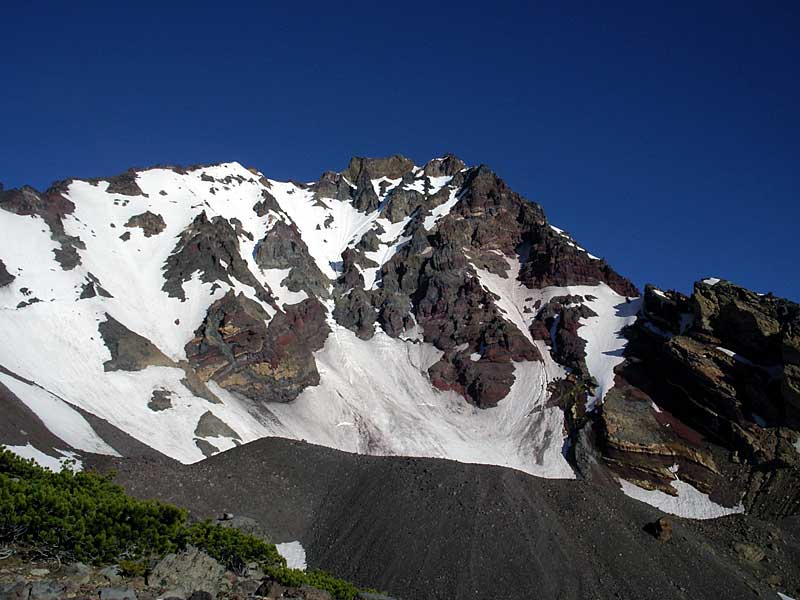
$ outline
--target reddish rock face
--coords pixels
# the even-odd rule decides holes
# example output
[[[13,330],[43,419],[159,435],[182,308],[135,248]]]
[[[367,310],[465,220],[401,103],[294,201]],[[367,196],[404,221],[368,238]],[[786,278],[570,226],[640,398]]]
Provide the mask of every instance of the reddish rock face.
[[[675,477],[669,470],[652,468],[656,464],[678,464],[680,477],[707,493],[735,504],[741,499],[748,510],[767,516],[790,514],[800,509],[800,456],[792,445],[800,436],[796,407],[786,389],[793,385],[790,375],[800,348],[794,335],[800,321],[800,305],[770,296],[760,296],[724,281],[713,285],[698,282],[691,297],[647,287],[641,320],[627,331],[626,361],[617,369],[617,385],[607,394],[600,421],[604,454],[611,468],[640,485],[675,493],[669,484]]]
[[[365,235],[361,243],[343,253],[343,273],[334,288],[336,321],[366,339],[373,335],[375,323],[393,337],[416,325],[422,328],[424,339],[446,353],[429,373],[437,388],[455,390],[477,406],[491,406],[502,400],[514,382],[512,361],[541,360],[539,353],[526,337],[496,309],[495,299],[483,288],[477,276],[476,266],[505,277],[511,261],[523,260],[520,280],[529,286],[591,284],[603,281],[624,294],[639,295],[635,287],[600,261],[591,260],[565,237],[558,237],[549,226],[540,207],[516,194],[486,166],[466,170],[454,157],[446,157],[422,169],[448,173],[455,188],[458,201],[447,216],[438,221],[436,229],[428,233],[422,224],[430,209],[451,196],[446,187],[431,196],[399,186],[386,197],[384,216],[394,222],[413,214],[402,233],[411,240],[381,267],[375,288],[365,291],[360,269],[368,263],[364,251],[375,251],[380,243],[376,236]],[[564,360],[574,365],[583,364],[583,341],[576,333],[580,312],[567,311],[557,334]],[[365,183],[357,180],[368,170],[371,177],[410,177],[404,162],[368,163],[356,160],[345,175],[355,186],[351,193],[357,196]],[[544,252],[560,252],[557,260],[543,260]],[[536,332],[535,339],[549,339],[549,330]],[[480,361],[468,360],[472,353],[481,353]],[[336,179],[328,177],[329,187]]]
[[[593,259],[585,252],[579,250],[565,238],[545,225],[535,228],[531,233],[531,243],[528,258],[522,267],[520,278],[528,287],[539,288],[548,286],[593,285],[604,282],[621,295],[631,297],[639,297],[639,291],[630,281],[616,273],[605,261]]]
[[[214,380],[222,387],[257,402],[287,402],[296,398],[305,387],[319,384],[319,375],[312,353],[322,348],[329,332],[325,319],[324,307],[314,298],[286,308],[286,312],[278,312],[271,319],[259,304],[243,296],[230,292],[209,307],[206,318],[193,339],[186,347],[187,357],[202,381]]]

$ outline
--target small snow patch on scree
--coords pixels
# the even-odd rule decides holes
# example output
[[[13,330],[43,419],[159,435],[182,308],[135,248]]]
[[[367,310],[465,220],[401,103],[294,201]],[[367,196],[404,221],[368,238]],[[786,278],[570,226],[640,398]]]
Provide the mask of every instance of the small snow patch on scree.
[[[286,559],[287,567],[297,569],[306,570],[307,566],[305,549],[299,541],[292,541],[290,542],[276,544],[276,549],[281,556]]]
[[[707,494],[704,494],[689,484],[677,479],[671,482],[671,486],[677,491],[678,496],[672,496],[658,490],[645,490],[623,479],[619,479],[623,493],[630,497],[655,507],[667,513],[681,517],[697,519],[710,519],[745,512],[742,504],[730,508],[722,506],[712,501]]]

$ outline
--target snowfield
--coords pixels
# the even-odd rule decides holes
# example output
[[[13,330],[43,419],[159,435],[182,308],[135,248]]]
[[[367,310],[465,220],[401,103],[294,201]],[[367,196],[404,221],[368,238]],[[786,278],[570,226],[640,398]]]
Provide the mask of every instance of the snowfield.
[[[547,405],[549,383],[565,375],[544,343],[532,340],[529,332],[535,304],[566,293],[594,297],[585,303],[599,316],[583,319],[579,333],[587,342],[587,366],[600,385],[590,405],[601,401],[613,382],[613,368],[621,362],[625,341],[620,331],[635,320],[640,301],[628,301],[606,285],[529,289],[519,282],[520,261],[507,257],[507,278],[474,268],[482,286],[497,296],[498,310],[538,348],[544,361],[514,363],[515,380],[508,396],[494,408],[479,410],[454,393],[434,389],[426,371],[442,354],[424,341],[418,328],[395,340],[380,330],[366,342],[328,318],[332,333],[315,356],[321,380],[318,386],[306,388],[294,402],[257,405],[209,381],[208,388],[223,402],[219,405],[196,396],[184,386],[185,346],[205,317],[208,307],[230,290],[244,294],[273,316],[276,309],[256,297],[255,289],[239,281],[203,283],[196,271],[183,285],[186,301],[166,295],[162,268],[186,229],[200,213],[238,220],[244,233],[238,236],[241,256],[257,280],[272,293],[280,307],[304,301],[307,292],[292,292],[283,285],[289,269],[260,270],[254,259],[257,244],[279,220],[297,228],[321,272],[333,281],[341,271],[341,254],[373,229],[378,235],[379,249],[365,255],[380,266],[361,269],[368,289],[377,286],[378,269],[411,239],[407,231],[411,216],[394,223],[380,215],[388,194],[401,180],[378,179],[371,181],[382,205],[371,213],[358,212],[351,203],[328,198],[316,199],[305,185],[269,180],[235,162],[181,172],[159,168],[137,172],[137,183],[145,195],[127,196],[108,192],[109,182],[71,181],[65,195],[76,204],[75,212],[64,218],[65,233],[82,239],[81,264],[67,272],[55,261],[49,228],[40,217],[20,216],[0,210],[0,256],[16,279],[0,291],[0,337],[25,342],[0,345],[0,363],[14,375],[0,373],[0,381],[41,417],[46,427],[73,449],[112,455],[118,452],[94,431],[77,409],[96,415],[156,450],[187,464],[204,459],[195,431],[202,416],[209,412],[235,431],[236,437],[201,438],[222,450],[266,436],[283,436],[359,453],[436,457],[509,467],[542,477],[571,478],[575,475],[563,455],[566,442],[562,409]],[[105,371],[103,364],[112,357],[97,329],[107,314],[153,343],[173,364],[147,367],[139,371]],[[432,232],[460,201],[450,177],[428,177],[418,168],[408,189],[433,192],[447,187],[450,195],[424,217],[423,228]],[[165,230],[148,237],[141,228],[125,227],[131,217],[149,211],[163,217]],[[78,299],[90,273],[111,296]],[[259,218],[253,209],[266,189],[279,206]],[[31,446],[15,449],[54,467],[62,458],[46,456]],[[169,395],[171,405],[160,411],[149,407],[154,390]],[[565,232],[552,228],[579,248]],[[18,310],[19,303],[39,300]]]

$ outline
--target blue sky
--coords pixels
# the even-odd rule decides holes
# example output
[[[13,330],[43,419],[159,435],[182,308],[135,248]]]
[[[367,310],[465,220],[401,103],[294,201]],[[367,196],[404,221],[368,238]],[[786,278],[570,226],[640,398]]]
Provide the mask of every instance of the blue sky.
[[[716,274],[755,289],[800,300],[798,180],[800,176],[800,41],[800,4],[793,2],[708,2],[510,3],[172,3],[17,2],[3,7],[4,32],[0,39],[0,180],[9,188],[27,183],[42,189],[58,178],[112,175],[133,166],[238,160],[275,178],[316,179],[323,170],[343,168],[351,155],[405,154],[420,163],[450,150],[470,163],[487,163],[525,197],[541,202],[551,220],[641,286],[646,282],[688,291],[696,278]]]

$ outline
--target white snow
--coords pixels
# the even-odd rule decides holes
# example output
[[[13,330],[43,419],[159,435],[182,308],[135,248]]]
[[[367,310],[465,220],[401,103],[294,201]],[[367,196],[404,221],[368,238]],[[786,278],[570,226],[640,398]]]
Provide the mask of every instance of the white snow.
[[[482,286],[501,298],[495,302],[507,320],[513,323],[532,342],[529,328],[535,313],[522,311],[526,305],[531,306],[538,298],[543,305],[556,295],[572,295],[593,296],[595,300],[588,300],[584,303],[599,316],[581,319],[581,325],[577,334],[586,341],[586,362],[590,373],[598,382],[596,394],[588,399],[587,408],[592,409],[596,402],[602,400],[606,393],[614,384],[614,368],[624,360],[622,355],[626,342],[621,332],[623,328],[635,322],[641,302],[639,298],[627,302],[625,297],[617,293],[604,283],[594,286],[547,287],[541,290],[525,288],[517,278],[520,267],[519,261],[507,259],[509,265],[508,278],[503,278],[474,266]]]
[[[423,221],[423,225],[426,230],[431,230],[439,220],[448,215],[452,209],[458,202],[460,199],[457,188],[452,188],[448,200],[432,209],[429,214]]]
[[[74,464],[69,465],[72,470],[77,471],[82,469],[82,464],[73,453],[59,450],[60,457],[54,457],[39,450],[29,443],[24,446],[4,446],[9,450],[21,457],[27,459],[32,459],[40,466],[55,472],[60,472],[65,465],[66,461],[74,461]]]
[[[446,185],[452,180],[452,176],[437,176],[432,177],[428,177],[429,187],[429,194],[433,195]]]
[[[710,277],[702,280],[702,282],[708,285],[713,286],[720,282],[722,280],[721,279],[714,277]]]
[[[292,305],[300,302],[306,299],[308,295],[305,291],[293,292],[283,285],[282,283],[290,273],[291,269],[266,269],[261,272],[264,279],[276,300],[277,304],[282,307],[285,305]]]
[[[27,406],[35,414],[40,418],[47,429],[56,436],[74,448],[94,453],[118,456],[120,455],[98,435],[84,417],[68,404],[59,398],[40,388],[20,381],[8,375],[0,373],[0,382],[4,385]]]
[[[336,278],[343,250],[354,245],[377,223],[384,229],[379,250],[366,255],[381,266],[411,239],[404,231],[411,217],[394,224],[381,217],[380,208],[368,214],[356,210],[351,203],[328,198],[315,199],[311,191],[293,183],[265,180],[235,162],[182,173],[160,168],[139,172],[136,180],[147,196],[125,196],[107,193],[108,183],[72,182],[66,195],[77,205],[74,214],[63,219],[66,233],[83,239],[82,264],[65,272],[55,260],[49,230],[41,219],[0,211],[0,256],[17,279],[0,290],[0,339],[24,339],[27,343],[0,345],[0,364],[37,385],[28,385],[7,376],[1,379],[40,416],[47,427],[70,446],[86,451],[114,453],[76,409],[88,411],[164,454],[186,463],[203,459],[193,434],[201,416],[209,410],[234,430],[244,443],[268,435],[291,437],[355,452],[443,457],[462,461],[503,465],[546,477],[574,477],[561,451],[565,442],[562,409],[546,406],[548,384],[566,373],[553,361],[545,344],[530,339],[533,302],[564,294],[591,294],[599,299],[588,304],[607,320],[601,324],[587,321],[578,334],[587,336],[589,370],[601,383],[600,398],[613,380],[610,370],[621,358],[620,329],[636,311],[605,285],[528,290],[517,280],[519,260],[510,260],[507,279],[476,269],[481,284],[501,298],[497,303],[506,318],[537,346],[545,361],[514,363],[515,381],[508,396],[495,408],[481,410],[454,393],[434,389],[426,371],[443,353],[422,341],[420,327],[395,340],[380,331],[368,342],[330,321],[333,332],[316,356],[321,382],[305,390],[293,403],[256,406],[211,382],[209,387],[224,403],[215,405],[195,396],[180,383],[185,374],[177,363],[186,359],[185,347],[206,314],[209,305],[231,289],[259,302],[270,316],[275,310],[257,299],[252,288],[235,280],[214,290],[195,273],[183,286],[187,299],[170,298],[163,290],[163,266],[187,226],[201,213],[239,220],[246,233],[239,236],[240,253],[255,277],[271,291],[280,305],[300,302],[307,294],[290,292],[282,283],[288,274],[286,269],[259,270],[254,258],[255,247],[279,219],[297,227],[313,258],[326,277]],[[151,366],[137,372],[105,371],[102,364],[112,358],[97,329],[108,314],[152,342],[176,365]],[[141,229],[124,227],[129,218],[149,210],[164,217],[166,229],[148,238]],[[89,271],[114,298],[77,299]],[[449,199],[426,216],[424,227],[430,229],[458,203],[457,191],[451,188]],[[265,181],[281,209],[259,218],[251,208],[261,200]],[[171,409],[156,412],[147,407],[155,388],[171,392]],[[429,192],[450,185],[448,177],[427,178]],[[16,304],[30,298],[21,291],[26,287],[42,302],[17,310]],[[207,440],[222,450],[234,446],[234,439],[214,437]],[[368,287],[374,286],[378,267],[362,270]],[[201,180],[203,173],[219,179],[235,177],[229,184]],[[384,191],[402,182],[392,179]],[[128,242],[119,238],[129,231]]]
[[[288,568],[306,570],[307,566],[305,549],[299,541],[291,541],[288,542],[276,544],[276,549],[281,556],[286,559],[287,565]]]
[[[480,360],[482,355],[478,352],[474,353],[473,352],[470,356],[470,360],[474,362],[476,362]]]
[[[677,496],[673,496],[658,490],[645,490],[624,479],[619,479],[622,491],[628,496],[657,508],[667,513],[682,517],[697,519],[710,519],[732,514],[743,513],[745,508],[741,503],[734,507],[724,507],[712,501],[707,494],[701,492],[691,485],[678,479],[676,474],[676,479],[669,484],[677,491]],[[669,470],[676,473],[678,469],[674,467]]]
[[[776,592],[780,600],[794,600],[794,598],[780,592]]]
[[[474,463],[503,465],[543,477],[572,478],[574,474],[561,452],[564,441],[563,412],[558,407],[546,407],[548,383],[564,373],[550,358],[545,346],[538,342],[540,349],[547,357],[546,362],[515,362],[515,381],[508,396],[492,409],[478,409],[453,392],[441,392],[432,387],[426,371],[442,354],[429,344],[392,339],[381,331],[368,341],[358,339],[353,332],[332,324],[333,330],[322,350],[315,353],[321,381],[319,386],[307,388],[290,404],[270,404],[267,409],[275,421],[270,427],[272,435],[289,437],[348,451],[371,454],[439,457]]]
[[[577,332],[580,337],[586,340],[586,362],[589,372],[599,383],[594,396],[588,399],[586,408],[592,408],[596,402],[601,402],[608,390],[614,386],[614,368],[624,360],[623,356],[626,340],[621,332],[623,328],[635,322],[641,303],[640,298],[627,302],[624,298],[602,282],[599,286],[592,286],[593,291],[573,292],[582,295],[593,295],[597,299],[586,302],[587,306],[597,313],[596,317],[585,318],[581,320],[582,325]],[[569,288],[574,290],[575,286]]]

